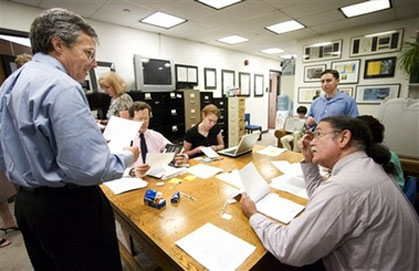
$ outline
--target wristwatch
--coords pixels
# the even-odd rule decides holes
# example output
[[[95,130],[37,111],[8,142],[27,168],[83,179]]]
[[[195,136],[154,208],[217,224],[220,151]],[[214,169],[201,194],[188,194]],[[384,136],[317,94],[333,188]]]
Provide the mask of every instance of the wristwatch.
[[[135,177],[135,168],[131,168],[129,172],[129,176],[134,177]]]

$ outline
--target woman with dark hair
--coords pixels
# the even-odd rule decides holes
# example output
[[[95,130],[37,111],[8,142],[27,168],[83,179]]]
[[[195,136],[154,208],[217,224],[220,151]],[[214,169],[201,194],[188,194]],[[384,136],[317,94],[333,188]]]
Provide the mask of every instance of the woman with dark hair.
[[[309,199],[304,213],[290,222],[286,228],[258,213],[253,201],[244,193],[240,202],[243,212],[249,219],[251,225],[265,247],[282,263],[298,266],[309,264],[322,259],[327,270],[416,270],[419,265],[417,254],[419,247],[419,219],[415,211],[389,175],[394,172],[394,167],[390,160],[390,153],[383,145],[375,143],[367,124],[362,120],[345,116],[323,118],[314,132],[305,134],[298,143],[305,160],[301,163]],[[332,169],[331,176],[325,181],[320,174],[318,165]]]
[[[383,142],[385,129],[384,125],[380,123],[377,119],[370,115],[364,115],[357,117],[360,119],[366,122],[369,127],[372,134],[373,140],[375,143],[380,144]],[[393,176],[395,180],[402,190],[403,190],[405,182],[403,171],[399,158],[395,153],[390,150],[390,160],[393,164],[395,168],[395,172]]]

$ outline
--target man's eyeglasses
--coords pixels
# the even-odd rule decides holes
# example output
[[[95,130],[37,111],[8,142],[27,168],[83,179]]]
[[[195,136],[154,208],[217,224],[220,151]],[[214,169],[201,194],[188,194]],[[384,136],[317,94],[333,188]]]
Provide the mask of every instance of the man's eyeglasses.
[[[94,49],[82,49],[84,53],[89,60],[91,60],[95,59],[95,53],[96,53]]]
[[[319,131],[314,131],[313,133],[314,139],[318,140],[320,138],[328,134],[336,134],[340,133],[340,131],[336,131],[324,133],[322,133]]]

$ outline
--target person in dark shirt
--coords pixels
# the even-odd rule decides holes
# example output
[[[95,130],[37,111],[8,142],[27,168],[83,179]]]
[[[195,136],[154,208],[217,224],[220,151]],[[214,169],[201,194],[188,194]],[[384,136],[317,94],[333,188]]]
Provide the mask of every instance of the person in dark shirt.
[[[224,146],[222,134],[220,128],[216,125],[220,115],[219,109],[213,104],[209,104],[202,109],[202,121],[198,124],[187,131],[185,136],[184,143],[184,152],[190,157],[197,156],[201,154],[201,147],[211,147],[215,151],[222,150]]]

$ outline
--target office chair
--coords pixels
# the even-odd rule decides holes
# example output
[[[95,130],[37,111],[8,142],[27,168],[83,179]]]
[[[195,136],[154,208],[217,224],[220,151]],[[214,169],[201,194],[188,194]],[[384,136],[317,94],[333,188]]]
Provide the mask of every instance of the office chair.
[[[260,131],[259,139],[257,140],[261,140],[262,131],[262,127],[258,125],[251,125],[250,122],[250,113],[245,113],[245,129],[246,133],[253,133],[253,131]]]
[[[416,190],[417,181],[416,177],[412,176],[409,176],[406,181],[404,188],[404,192],[407,197],[412,204],[413,205],[415,204]]]

